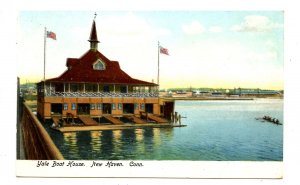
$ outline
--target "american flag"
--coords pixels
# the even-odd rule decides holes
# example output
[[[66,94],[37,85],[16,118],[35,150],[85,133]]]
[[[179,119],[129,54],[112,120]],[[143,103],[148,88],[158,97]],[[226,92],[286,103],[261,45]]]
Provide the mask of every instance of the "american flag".
[[[169,55],[168,49],[166,48],[160,47],[160,53],[167,55]]]
[[[55,33],[51,31],[47,31],[47,38],[51,38],[55,40],[56,40],[56,34]]]

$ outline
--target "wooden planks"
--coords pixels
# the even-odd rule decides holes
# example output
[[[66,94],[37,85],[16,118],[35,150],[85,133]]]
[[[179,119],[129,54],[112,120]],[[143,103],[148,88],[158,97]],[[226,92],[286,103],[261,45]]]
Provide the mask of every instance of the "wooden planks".
[[[85,124],[83,125],[90,126],[94,126],[99,124],[88,115],[81,115],[77,117]]]
[[[113,124],[120,125],[120,124],[124,124],[125,123],[120,120],[112,116],[104,116],[105,118]]]
[[[132,121],[137,124],[146,124],[147,122],[142,119],[135,116],[125,116]]]
[[[150,119],[158,123],[168,123],[168,120],[152,114],[147,114],[148,118],[149,119]]]

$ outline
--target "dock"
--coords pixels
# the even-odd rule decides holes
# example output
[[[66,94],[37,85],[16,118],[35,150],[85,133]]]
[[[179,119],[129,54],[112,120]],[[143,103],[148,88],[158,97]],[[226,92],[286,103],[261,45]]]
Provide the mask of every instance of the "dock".
[[[120,120],[112,116],[104,116],[105,118],[113,124],[116,125],[121,125],[125,123]]]
[[[81,115],[77,117],[83,122],[83,125],[69,125],[53,127],[56,130],[63,133],[66,132],[88,131],[114,130],[134,129],[155,128],[165,128],[184,127],[188,125],[178,124],[172,124],[168,122],[168,120],[152,114],[145,114],[143,112],[142,116],[146,116],[147,115],[148,119],[156,122],[150,122],[150,123],[143,119],[133,115],[128,115],[125,117],[133,122],[131,123],[125,123],[120,120],[117,118],[110,115],[108,116],[103,116],[112,124],[101,124],[96,121],[93,119],[88,115]],[[52,118],[55,125],[59,125],[61,121],[61,120],[59,116],[53,116]]]
[[[227,101],[226,100],[230,101],[233,100],[233,101],[238,100],[254,100],[254,98],[250,97],[210,97],[205,96],[201,97],[162,97],[162,99],[167,100],[173,101],[180,100],[190,101],[201,100],[205,100],[203,101],[208,100],[223,100]]]
[[[141,113],[141,117],[133,115],[127,115],[123,117],[126,117],[129,121],[130,119],[131,123],[125,123],[119,119],[110,115],[107,115],[103,117],[112,124],[103,124],[99,123],[93,119],[90,115],[79,115],[78,118],[83,124],[84,125],[73,125],[65,124],[64,120],[59,116],[52,116],[52,119],[55,125],[56,126],[51,128],[53,129],[63,133],[66,132],[89,131],[115,130],[133,129],[156,128],[168,128],[181,127],[185,127],[188,125],[173,123],[169,123],[169,121],[168,120],[153,114],[147,113]],[[148,120],[144,120],[144,118],[148,118],[146,119],[153,121],[151,122],[146,121]]]
[[[82,121],[85,126],[94,126],[99,124],[88,115],[81,115],[77,117]]]
[[[106,125],[88,126],[81,126],[63,127],[59,127],[54,129],[62,133],[67,132],[88,131],[93,131],[112,130],[116,130],[135,129],[154,128],[168,128],[181,127],[185,127],[188,125],[169,124],[163,124],[151,123],[148,123],[144,124],[132,124],[114,125]]]

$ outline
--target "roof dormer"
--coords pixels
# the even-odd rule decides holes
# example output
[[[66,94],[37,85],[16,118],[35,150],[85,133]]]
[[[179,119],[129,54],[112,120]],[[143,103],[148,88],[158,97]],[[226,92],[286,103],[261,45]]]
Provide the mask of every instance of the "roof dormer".
[[[93,69],[96,70],[105,70],[106,69],[106,65],[105,64],[102,60],[99,59],[93,63]]]

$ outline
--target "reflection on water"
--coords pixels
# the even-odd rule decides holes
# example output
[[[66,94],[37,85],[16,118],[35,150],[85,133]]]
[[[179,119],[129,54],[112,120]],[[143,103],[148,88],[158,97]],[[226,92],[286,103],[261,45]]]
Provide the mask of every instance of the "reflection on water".
[[[91,140],[90,144],[92,147],[92,151],[95,152],[99,152],[101,149],[101,140],[100,138],[102,135],[101,131],[91,131],[90,134]]]
[[[160,132],[160,128],[153,128],[153,139],[154,149],[160,148],[159,147],[161,144]]]
[[[69,150],[70,155],[74,156],[78,156],[79,158],[79,156],[78,152],[79,153],[77,145],[77,137],[75,132],[72,132],[68,133],[63,133],[63,136],[65,144],[67,148],[65,149]]]
[[[97,160],[128,160],[132,159],[161,160],[271,160],[280,161],[283,157],[283,126],[281,126],[259,121],[255,118],[265,115],[269,115],[277,118],[283,123],[283,100],[256,100],[254,101],[190,101],[176,102],[176,111],[187,117],[183,122],[188,127],[174,128],[151,128],[119,130],[92,131],[82,132],[61,133],[54,131],[48,126],[46,128],[56,144],[66,159]]]
[[[59,144],[59,147],[66,159],[116,159],[114,160],[123,159],[135,159],[139,156],[144,159],[148,159],[151,153],[152,153],[161,146],[162,141],[162,137],[164,138],[171,139],[173,135],[172,133],[172,129],[146,128],[148,129],[136,129],[116,130],[98,131],[82,132],[78,132],[62,133],[64,141]],[[66,158],[66,154],[68,155]]]
[[[135,129],[135,136],[136,134],[135,138],[136,136],[136,141],[140,143],[142,143],[144,139],[143,133],[143,129]]]
[[[135,129],[135,133],[136,143],[138,147],[136,148],[136,152],[142,154],[144,154],[146,150],[145,151],[144,136],[144,129]]]
[[[116,130],[112,131],[113,133],[113,139],[112,137],[113,141],[113,153],[114,155],[118,155],[120,153],[121,149],[121,142],[122,144],[121,140],[122,134],[121,130]]]

